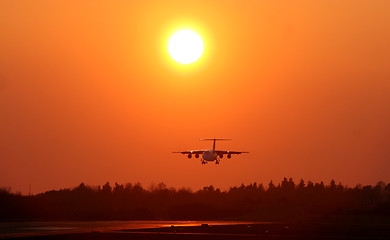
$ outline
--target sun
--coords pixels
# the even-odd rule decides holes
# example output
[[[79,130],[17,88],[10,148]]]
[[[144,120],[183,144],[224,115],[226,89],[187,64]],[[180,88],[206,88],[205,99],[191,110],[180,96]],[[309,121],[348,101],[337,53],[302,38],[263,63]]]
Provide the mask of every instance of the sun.
[[[169,40],[168,45],[168,51],[171,57],[177,62],[183,64],[189,64],[194,62],[198,60],[201,56],[203,52],[204,48],[203,41],[199,35],[193,31],[189,30],[180,30],[173,34]]]

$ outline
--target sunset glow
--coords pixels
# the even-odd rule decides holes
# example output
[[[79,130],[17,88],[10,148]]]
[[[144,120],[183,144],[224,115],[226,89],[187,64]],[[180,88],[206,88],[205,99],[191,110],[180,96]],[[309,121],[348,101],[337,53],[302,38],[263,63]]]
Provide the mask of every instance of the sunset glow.
[[[25,194],[45,191],[75,186],[83,182],[90,185],[139,182],[146,188],[161,181],[172,188],[188,187],[196,190],[211,185],[223,189],[255,182],[267,184],[271,180],[280,181],[283,177],[329,183],[332,179],[345,185],[376,184],[379,180],[389,182],[390,90],[390,0],[370,1],[363,0],[345,1],[310,0],[296,1],[211,1],[153,0],[133,1],[73,0],[63,1],[41,0],[36,1],[14,0],[0,0],[0,186]],[[222,150],[251,152],[225,159],[219,164],[201,164],[199,159],[171,153],[175,151],[210,148],[210,144],[199,138],[228,138],[234,141],[222,141],[216,146]]]

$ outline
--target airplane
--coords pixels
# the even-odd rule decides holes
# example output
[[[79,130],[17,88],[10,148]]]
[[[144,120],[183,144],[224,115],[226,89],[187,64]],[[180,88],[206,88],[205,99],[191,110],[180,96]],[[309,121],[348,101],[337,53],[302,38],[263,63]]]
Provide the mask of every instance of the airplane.
[[[195,155],[195,158],[199,158],[201,154],[201,162],[202,164],[206,164],[208,162],[216,161],[214,162],[218,165],[221,159],[222,159],[224,154],[226,154],[228,159],[230,159],[233,154],[250,153],[248,152],[231,151],[215,150],[215,147],[216,141],[227,140],[232,140],[230,139],[201,139],[199,140],[213,141],[213,149],[211,150],[193,150],[177,152],[172,152],[175,153],[187,154],[188,158],[192,158],[192,155]]]

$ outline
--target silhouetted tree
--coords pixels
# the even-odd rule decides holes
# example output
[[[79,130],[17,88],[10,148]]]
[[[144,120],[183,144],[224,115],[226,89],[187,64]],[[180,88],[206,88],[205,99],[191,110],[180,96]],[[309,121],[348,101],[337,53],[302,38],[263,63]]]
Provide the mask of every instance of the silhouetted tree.
[[[300,182],[297,187],[299,190],[303,190],[305,187],[305,183],[303,179],[301,179]]]
[[[275,185],[274,186],[272,179],[268,185],[268,191],[272,191],[273,190],[276,188]]]
[[[102,191],[103,192],[108,194],[109,193],[111,193],[112,189],[112,187],[111,187],[109,182],[107,182],[104,186],[103,184]]]

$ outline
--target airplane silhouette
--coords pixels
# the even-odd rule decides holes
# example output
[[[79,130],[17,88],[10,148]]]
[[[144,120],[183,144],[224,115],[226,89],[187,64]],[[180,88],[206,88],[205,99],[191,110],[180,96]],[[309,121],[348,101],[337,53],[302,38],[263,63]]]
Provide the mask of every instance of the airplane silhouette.
[[[201,139],[199,140],[204,140],[213,141],[213,149],[211,150],[193,150],[177,152],[172,152],[175,153],[187,154],[188,158],[192,158],[192,155],[195,155],[195,158],[199,158],[201,155],[201,162],[202,164],[206,164],[208,162],[216,161],[214,162],[218,165],[221,159],[222,159],[224,154],[228,156],[227,157],[229,160],[233,154],[249,153],[249,152],[232,151],[216,150],[215,147],[216,141],[227,140],[232,140],[230,139]]]

